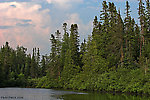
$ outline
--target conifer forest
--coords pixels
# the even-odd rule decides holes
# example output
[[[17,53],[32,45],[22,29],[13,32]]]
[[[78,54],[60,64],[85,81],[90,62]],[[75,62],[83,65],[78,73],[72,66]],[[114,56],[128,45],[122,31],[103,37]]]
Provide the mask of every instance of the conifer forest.
[[[69,27],[66,22],[62,24],[63,31],[56,30],[56,32],[50,35],[50,39],[51,49],[50,53],[46,55],[40,55],[40,48],[33,48],[32,54],[27,54],[27,48],[22,46],[18,46],[14,49],[10,47],[7,41],[0,49],[0,87],[19,87],[54,88],[59,88],[77,90],[100,91],[104,91],[125,92],[143,94],[150,94],[150,4],[149,0],[139,0],[138,11],[139,17],[139,22],[136,22],[134,18],[130,14],[130,2],[126,1],[125,14],[125,18],[122,18],[120,12],[117,8],[113,2],[103,1],[101,11],[99,12],[99,16],[95,16],[93,23],[93,30],[91,34],[87,39],[80,43],[79,36],[79,28],[77,24],[73,24]]]

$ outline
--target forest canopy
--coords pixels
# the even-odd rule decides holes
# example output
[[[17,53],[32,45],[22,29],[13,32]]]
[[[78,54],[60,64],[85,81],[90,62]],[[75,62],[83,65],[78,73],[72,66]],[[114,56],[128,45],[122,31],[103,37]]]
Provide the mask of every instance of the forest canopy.
[[[0,50],[0,87],[16,86],[27,87],[59,88],[72,89],[82,90],[115,91],[129,92],[140,93],[146,93],[150,94],[150,29],[150,4],[149,0],[143,1],[144,0],[139,0],[138,15],[139,13],[139,24],[136,23],[135,19],[131,16],[130,3],[126,0],[125,14],[125,18],[123,19],[120,13],[120,10],[118,10],[113,2],[103,1],[101,10],[99,16],[95,16],[93,23],[93,28],[92,35],[88,37],[88,40],[84,40],[83,43],[80,43],[79,38],[78,24],[72,24],[68,30],[67,22],[63,24],[63,33],[58,30],[50,36],[51,50],[49,55],[40,55],[40,48],[33,48],[32,56],[26,53],[27,49],[22,46],[20,47],[18,46],[15,50],[10,47],[8,41]]]

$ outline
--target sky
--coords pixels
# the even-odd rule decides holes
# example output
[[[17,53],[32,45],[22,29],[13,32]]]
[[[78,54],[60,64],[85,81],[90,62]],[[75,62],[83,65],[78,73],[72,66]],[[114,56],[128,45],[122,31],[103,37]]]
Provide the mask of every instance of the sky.
[[[68,29],[69,29],[71,24],[78,24],[79,28],[80,42],[81,40],[82,43],[83,39],[87,39],[88,35],[90,35],[92,31],[92,23],[95,15],[99,17],[100,11],[102,7],[102,0],[0,0],[0,46],[4,45],[6,41],[8,41],[10,46],[14,48],[15,48],[19,45],[28,48],[28,53],[32,53],[32,48],[36,47],[41,49],[40,50],[41,54],[49,54],[50,52],[50,45],[51,47],[50,38],[50,34],[54,33],[57,31],[55,30],[60,30],[63,35],[62,25],[65,21],[68,25]],[[138,15],[137,11],[138,5],[138,0],[128,0],[131,7],[131,16],[135,18],[136,21],[138,21]],[[114,2],[117,7],[117,9],[120,9],[122,17],[124,18],[125,14],[125,0],[105,0],[109,2]]]

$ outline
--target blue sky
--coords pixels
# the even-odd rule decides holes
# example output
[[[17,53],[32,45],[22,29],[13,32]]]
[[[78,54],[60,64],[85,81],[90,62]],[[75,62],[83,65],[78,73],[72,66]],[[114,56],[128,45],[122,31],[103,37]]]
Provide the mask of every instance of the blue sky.
[[[39,47],[41,51],[42,54],[49,54],[50,50],[50,34],[55,32],[58,29],[62,31],[62,24],[65,22],[69,23],[68,24],[68,28],[69,30],[71,24],[76,23],[77,23],[79,27],[80,41],[81,41],[85,38],[86,38],[91,34],[92,28],[92,23],[94,16],[98,16],[99,18],[100,11],[102,7],[102,0],[0,0],[0,10],[1,14],[0,19],[0,46],[2,46],[7,40],[14,49],[17,45],[23,46],[28,48],[28,52],[31,53],[33,47]],[[138,21],[138,16],[137,12],[138,4],[138,0],[129,0],[129,1],[131,8],[131,15],[136,19],[134,20]],[[108,0],[106,1],[113,2],[114,2],[118,9],[120,9],[123,17],[124,19],[125,13],[124,15],[125,4],[125,0]]]

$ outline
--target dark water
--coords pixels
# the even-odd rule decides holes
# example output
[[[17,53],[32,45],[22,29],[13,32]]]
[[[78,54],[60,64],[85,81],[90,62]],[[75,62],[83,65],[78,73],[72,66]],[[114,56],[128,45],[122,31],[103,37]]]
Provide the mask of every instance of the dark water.
[[[85,93],[81,92],[65,91],[60,90],[44,89],[40,89],[24,88],[0,88],[0,100],[150,100],[150,98],[146,97],[135,96],[123,95],[120,94],[116,95],[110,94],[94,93]]]

